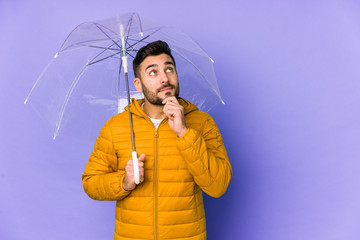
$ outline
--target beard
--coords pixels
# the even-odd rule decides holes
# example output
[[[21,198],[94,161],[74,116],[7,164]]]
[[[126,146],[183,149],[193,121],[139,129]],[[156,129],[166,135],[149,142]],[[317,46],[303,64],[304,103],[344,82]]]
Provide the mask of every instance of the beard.
[[[161,98],[157,95],[162,89],[170,87],[175,90],[174,96],[177,98],[179,97],[179,84],[178,82],[176,86],[168,83],[169,84],[164,85],[160,88],[153,92],[146,88],[146,86],[141,82],[142,87],[144,96],[151,104],[156,105],[165,105],[161,103],[163,102],[163,100],[167,97],[171,96],[173,95],[169,92],[166,93],[166,97],[165,98]]]

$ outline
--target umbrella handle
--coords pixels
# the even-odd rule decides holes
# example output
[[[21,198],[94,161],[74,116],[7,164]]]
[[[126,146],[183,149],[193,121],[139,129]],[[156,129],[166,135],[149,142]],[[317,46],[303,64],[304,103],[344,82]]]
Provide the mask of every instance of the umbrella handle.
[[[140,183],[139,172],[139,165],[138,160],[137,153],[138,152],[134,151],[132,153],[133,166],[134,174],[135,183],[138,184]]]

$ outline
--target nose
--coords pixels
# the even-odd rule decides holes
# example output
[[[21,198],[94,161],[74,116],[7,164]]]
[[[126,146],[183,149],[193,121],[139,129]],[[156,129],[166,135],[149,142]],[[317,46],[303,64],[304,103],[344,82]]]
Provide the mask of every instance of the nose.
[[[162,72],[161,77],[160,75],[161,80],[161,84],[169,83],[168,82],[169,80],[167,75],[166,72]]]

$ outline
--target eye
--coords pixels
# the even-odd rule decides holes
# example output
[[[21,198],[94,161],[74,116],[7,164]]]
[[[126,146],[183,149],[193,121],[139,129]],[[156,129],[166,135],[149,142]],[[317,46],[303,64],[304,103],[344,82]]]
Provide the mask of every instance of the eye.
[[[150,76],[155,76],[156,75],[156,71],[155,70],[151,70],[149,73]]]
[[[169,67],[169,68],[166,69],[166,72],[174,72],[174,69]]]

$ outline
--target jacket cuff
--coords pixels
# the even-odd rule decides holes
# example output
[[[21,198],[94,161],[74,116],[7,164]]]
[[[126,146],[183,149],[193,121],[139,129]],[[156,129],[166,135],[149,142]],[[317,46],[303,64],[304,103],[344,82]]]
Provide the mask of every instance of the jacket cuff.
[[[131,193],[131,190],[127,190],[123,188],[123,183],[125,175],[126,174],[123,174],[120,179],[120,188],[121,192],[122,192],[127,195]]]
[[[186,132],[179,138],[177,138],[177,142],[176,140],[178,150],[180,151],[184,151],[194,146],[195,142],[196,142],[199,140],[200,134],[197,130],[189,128],[188,128]]]

